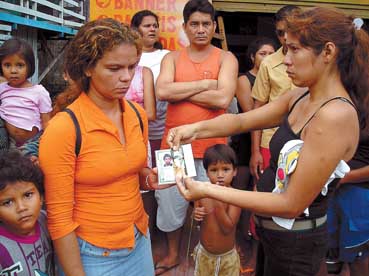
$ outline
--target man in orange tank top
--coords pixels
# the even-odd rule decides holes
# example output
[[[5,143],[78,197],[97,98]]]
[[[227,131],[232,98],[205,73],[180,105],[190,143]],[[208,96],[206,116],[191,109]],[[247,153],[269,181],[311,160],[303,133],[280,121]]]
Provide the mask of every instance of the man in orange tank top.
[[[162,61],[161,68],[156,87],[157,99],[169,101],[164,134],[161,148],[168,148],[165,142],[168,130],[177,126],[213,118],[224,113],[234,96],[237,81],[238,63],[233,54],[215,47],[210,43],[216,28],[214,7],[206,0],[190,0],[185,6],[183,12],[184,22],[183,27],[190,42],[189,46],[181,50],[167,54]],[[183,225],[185,221],[188,204],[181,196],[175,186],[164,190],[154,192],[158,202],[157,223],[158,228],[167,233],[168,245],[168,255],[156,263],[156,275],[159,275],[179,264],[179,249]],[[192,145],[197,173],[197,179],[207,180],[206,173],[202,165],[203,154],[207,148],[213,145],[226,142],[226,137],[193,141]]]

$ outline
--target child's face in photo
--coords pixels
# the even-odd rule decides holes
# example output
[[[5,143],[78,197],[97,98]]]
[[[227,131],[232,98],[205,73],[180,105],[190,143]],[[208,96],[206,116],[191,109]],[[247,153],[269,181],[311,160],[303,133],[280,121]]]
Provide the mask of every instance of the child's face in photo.
[[[9,184],[2,190],[0,190],[0,220],[9,231],[15,234],[25,236],[35,234],[35,225],[40,213],[42,203],[41,196],[33,182],[17,182]]]
[[[169,156],[165,156],[164,161],[165,165],[169,166],[169,164],[170,166],[172,162],[172,158]]]
[[[231,163],[217,162],[218,163],[213,163],[209,165],[207,171],[207,175],[209,178],[211,183],[216,184],[223,186],[230,186],[232,182],[233,178],[236,174],[237,170],[235,169]]]

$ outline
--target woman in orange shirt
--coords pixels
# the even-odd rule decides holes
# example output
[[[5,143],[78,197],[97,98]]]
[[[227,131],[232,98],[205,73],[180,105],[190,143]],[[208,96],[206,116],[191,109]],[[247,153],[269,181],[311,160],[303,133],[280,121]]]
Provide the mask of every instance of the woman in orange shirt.
[[[67,112],[60,112],[52,119],[41,140],[40,147],[40,163],[45,175],[46,203],[48,214],[48,225],[60,266],[60,275],[154,275],[150,238],[148,230],[148,217],[144,210],[139,189],[157,189],[157,176],[151,169],[145,167],[147,155],[148,129],[147,118],[142,107],[136,104],[128,103],[124,98],[130,84],[141,50],[138,38],[128,27],[112,19],[101,19],[87,23],[82,27],[72,41],[66,55],[66,72],[78,89],[79,96],[68,108],[75,114],[81,133],[77,136],[75,125]],[[78,154],[76,140],[81,136],[81,146]]]

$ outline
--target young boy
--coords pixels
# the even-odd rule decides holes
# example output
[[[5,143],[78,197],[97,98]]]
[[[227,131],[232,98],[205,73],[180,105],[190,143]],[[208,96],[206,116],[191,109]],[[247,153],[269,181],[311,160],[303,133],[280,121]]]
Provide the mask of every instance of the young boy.
[[[239,275],[240,271],[240,262],[238,254],[235,247],[235,233],[241,210],[240,208],[212,199],[205,198],[200,200],[195,203],[195,207],[194,215],[196,220],[202,220],[200,230],[200,242],[195,248],[194,253],[195,267],[194,276],[207,275],[220,275],[228,276]],[[211,183],[228,187],[230,186],[237,171],[236,166],[236,156],[233,150],[229,146],[222,144],[216,144],[206,150],[203,160],[203,164]],[[198,212],[198,211],[205,208],[205,218]]]
[[[51,241],[46,226],[46,217],[45,213],[41,211],[42,204],[43,182],[43,175],[39,167],[33,164],[32,161],[17,152],[0,153],[0,275],[34,276],[35,275],[54,275],[53,256]]]

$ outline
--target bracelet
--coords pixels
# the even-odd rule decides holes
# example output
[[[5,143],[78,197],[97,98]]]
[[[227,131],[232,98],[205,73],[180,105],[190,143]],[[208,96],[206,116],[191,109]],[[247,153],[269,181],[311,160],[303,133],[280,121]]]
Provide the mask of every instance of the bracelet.
[[[149,174],[148,174],[145,179],[145,184],[148,189],[148,190],[152,190],[152,188],[148,182]]]

